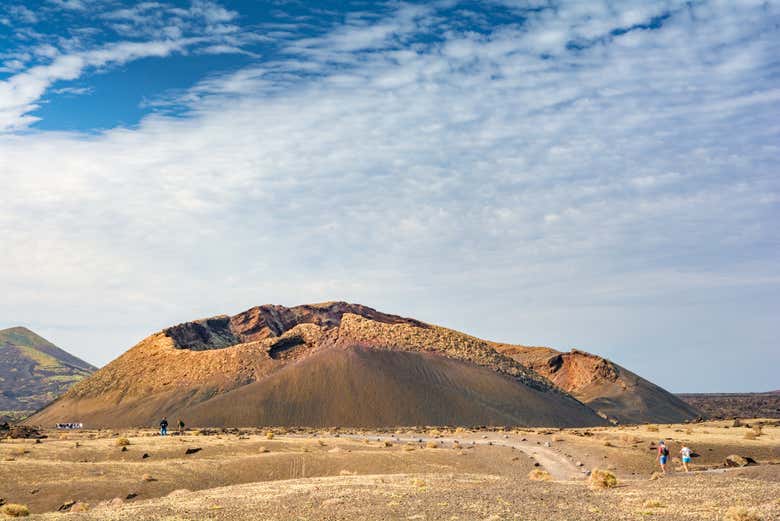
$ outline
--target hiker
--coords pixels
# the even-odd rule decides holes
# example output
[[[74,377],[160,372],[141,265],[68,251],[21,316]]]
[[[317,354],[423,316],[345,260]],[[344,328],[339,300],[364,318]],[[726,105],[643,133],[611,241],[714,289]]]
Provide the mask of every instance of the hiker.
[[[682,462],[682,465],[686,473],[690,471],[688,465],[691,461],[692,451],[687,445],[683,445],[682,449],[680,450]]]
[[[160,434],[161,436],[165,436],[167,435],[167,431],[168,423],[166,417],[163,417],[161,422],[160,423]]]
[[[178,422],[178,430],[179,434],[182,434],[184,429],[185,425],[182,419],[179,419]]]
[[[660,465],[663,474],[666,474],[666,466],[669,456],[669,450],[666,445],[664,440],[660,440],[658,447],[658,458]]]

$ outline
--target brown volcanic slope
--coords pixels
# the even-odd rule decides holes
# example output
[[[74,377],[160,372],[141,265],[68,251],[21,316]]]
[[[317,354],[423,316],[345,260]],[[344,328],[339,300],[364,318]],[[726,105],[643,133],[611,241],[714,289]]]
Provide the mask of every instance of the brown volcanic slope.
[[[7,419],[13,420],[25,417],[44,406],[64,392],[74,383],[90,375],[96,368],[64,351],[27,328],[21,327],[14,327],[0,330],[0,424]]]
[[[285,425],[328,426],[383,426],[427,424],[577,426],[606,424],[589,408],[511,358],[498,353],[488,342],[451,330],[384,313],[359,305],[334,302],[289,308],[269,305],[256,307],[235,316],[220,316],[174,326],[148,337],[27,421],[34,424],[49,424],[61,421],[80,421],[91,427],[155,425],[164,414],[174,421],[181,417],[189,425],[214,426]]]
[[[494,343],[495,349],[532,369],[595,410],[604,417],[619,423],[678,423],[702,416],[701,412],[676,396],[620,366],[602,357],[574,349],[567,353],[544,347],[532,347]]]

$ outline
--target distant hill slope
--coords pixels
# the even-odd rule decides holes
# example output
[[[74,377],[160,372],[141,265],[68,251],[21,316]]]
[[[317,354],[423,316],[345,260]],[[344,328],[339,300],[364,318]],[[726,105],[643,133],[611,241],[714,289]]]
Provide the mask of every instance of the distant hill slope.
[[[0,417],[23,417],[44,406],[66,391],[70,386],[91,374],[96,368],[59,348],[50,342],[24,327],[14,327],[0,331]]]
[[[702,415],[696,408],[658,386],[622,367],[604,358],[578,350],[562,352],[546,347],[532,347],[503,344],[494,344],[497,350],[534,370],[577,398],[605,417],[620,423],[676,423],[696,418]]]
[[[697,393],[677,394],[679,398],[700,410],[709,417],[714,419],[735,418],[780,418],[780,390],[761,393]]]
[[[465,334],[354,304],[332,302],[292,307],[268,305],[256,307],[234,316],[219,316],[178,325],[151,335],[27,421],[45,425],[61,421],[81,421],[91,427],[155,425],[164,414],[174,421],[180,417],[189,425],[216,426],[284,425],[330,426],[383,426],[429,424],[576,426],[601,425],[607,423],[583,404],[515,360],[496,351],[490,343]]]

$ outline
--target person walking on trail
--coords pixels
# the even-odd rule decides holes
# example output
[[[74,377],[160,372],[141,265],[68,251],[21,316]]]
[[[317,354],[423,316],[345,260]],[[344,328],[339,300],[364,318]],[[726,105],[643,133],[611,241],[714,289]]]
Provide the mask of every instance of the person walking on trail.
[[[163,417],[160,423],[160,435],[162,436],[166,436],[167,434],[167,429],[168,425],[167,418]]]
[[[666,445],[664,440],[660,440],[658,447],[658,460],[663,474],[666,474],[666,466],[669,456],[669,450]]]
[[[687,445],[683,445],[682,449],[680,451],[681,455],[682,465],[686,473],[690,471],[688,465],[691,461],[692,451]]]
[[[178,430],[179,434],[182,434],[184,429],[185,425],[182,419],[179,419],[178,422]]]

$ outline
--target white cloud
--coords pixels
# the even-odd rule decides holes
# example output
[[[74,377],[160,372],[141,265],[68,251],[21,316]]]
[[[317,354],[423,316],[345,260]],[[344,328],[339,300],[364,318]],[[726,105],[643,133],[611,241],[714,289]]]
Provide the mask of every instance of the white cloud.
[[[734,316],[747,317],[754,331],[768,331],[769,315],[777,309],[777,280],[778,114],[775,81],[766,72],[776,66],[776,42],[765,35],[779,15],[773,6],[734,7],[725,2],[691,6],[630,4],[615,10],[597,2],[529,13],[527,22],[480,35],[453,30],[436,17],[443,39],[410,49],[405,43],[417,33],[430,34],[433,16],[399,8],[396,16],[378,20],[356,19],[322,37],[291,44],[284,58],[206,80],[173,100],[189,109],[187,117],[150,116],[134,129],[117,128],[94,135],[37,132],[0,137],[0,233],[13,248],[0,257],[0,286],[6,288],[0,314],[49,320],[134,324],[111,340],[111,355],[157,327],[211,313],[236,311],[261,302],[295,303],[334,298],[355,300],[505,340],[578,345],[617,356],[620,340],[632,341],[651,368],[655,346],[662,336],[683,352],[697,335],[671,315],[683,305],[714,318],[711,327],[732,327]],[[88,63],[140,55],[141,50],[116,58],[116,52],[74,56],[25,80],[28,90],[12,106],[28,106],[58,77],[76,77]],[[612,30],[642,23],[669,10],[662,28],[609,36]],[[742,332],[759,346],[770,345],[746,327]],[[582,50],[567,48],[567,41],[587,38]],[[732,74],[735,55],[748,64]]]

